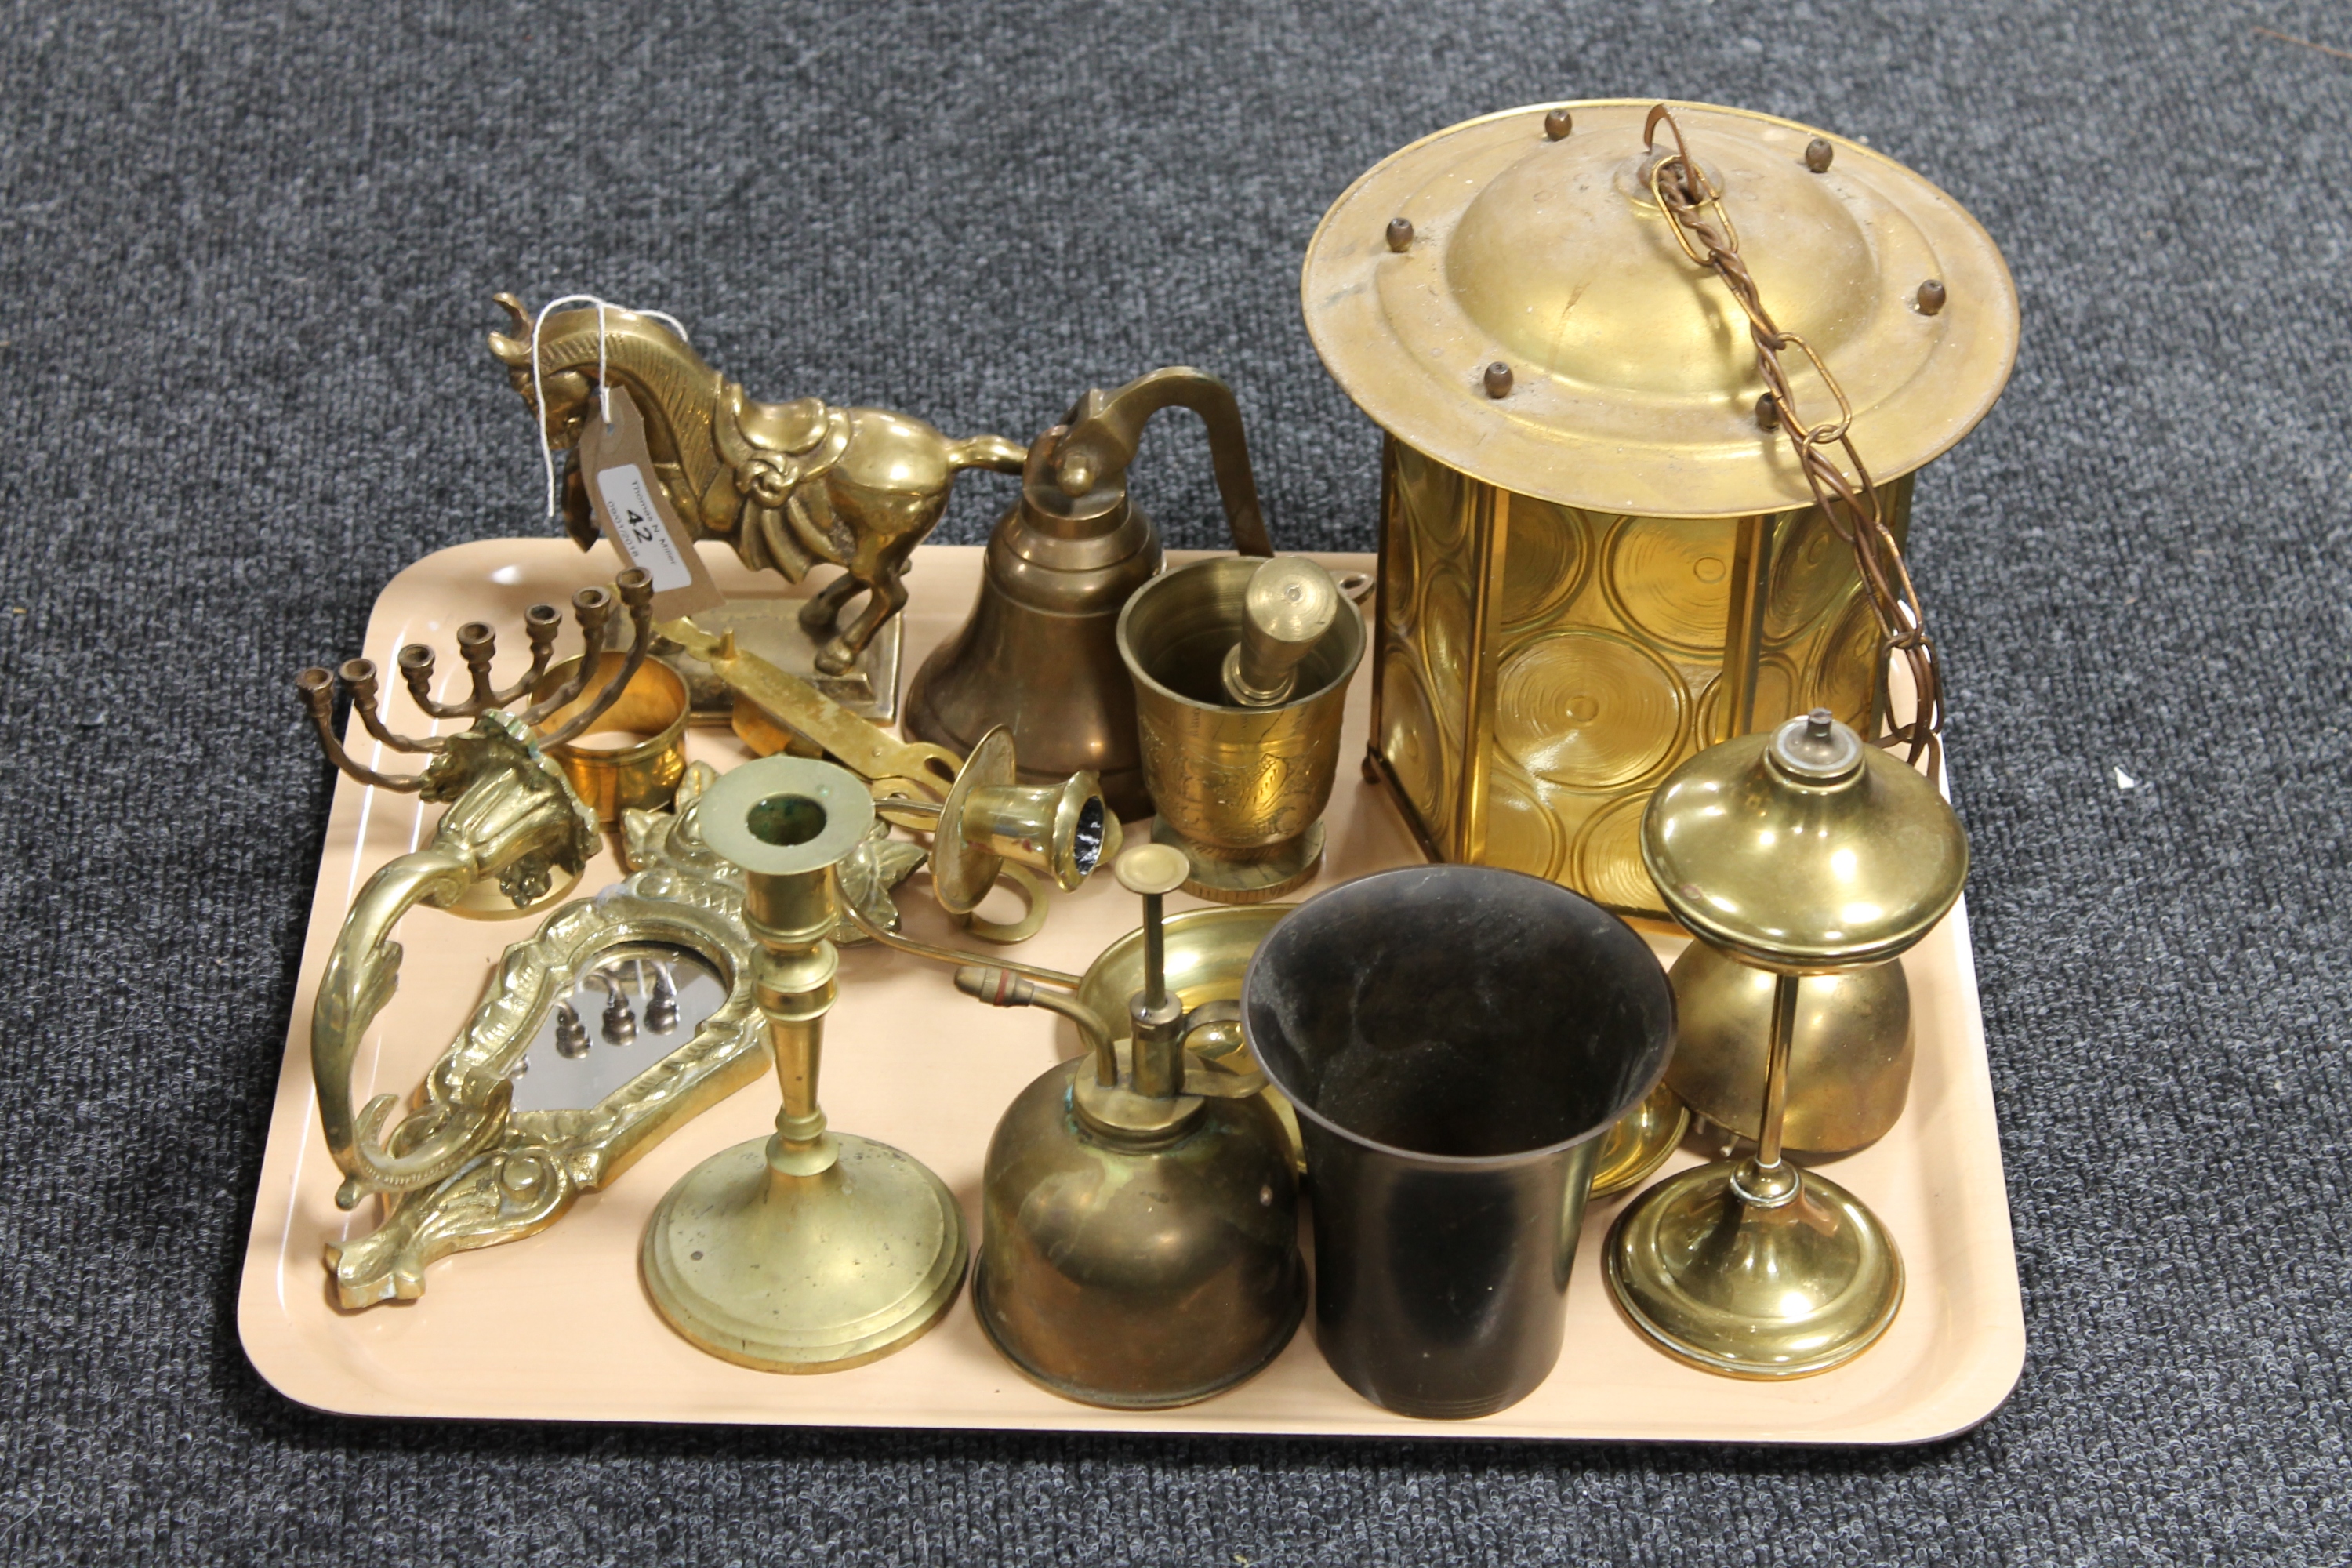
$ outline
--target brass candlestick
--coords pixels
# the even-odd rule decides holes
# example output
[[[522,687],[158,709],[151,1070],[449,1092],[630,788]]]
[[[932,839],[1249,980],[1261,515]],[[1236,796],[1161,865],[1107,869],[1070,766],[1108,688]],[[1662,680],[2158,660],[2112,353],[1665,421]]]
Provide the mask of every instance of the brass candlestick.
[[[835,868],[862,842],[875,815],[870,795],[853,773],[827,763],[777,756],[739,766],[700,798],[703,839],[746,874],[745,921],[763,950],[756,979],[759,1005],[767,1018],[784,1102],[772,1137],[744,1142],[704,1162],[672,1188],[647,1225],[640,1263],[655,1307],[684,1338],[720,1358],[762,1370],[806,1373],[855,1367],[899,1349],[935,1325],[954,1300],[967,1267],[963,1216],[949,1189],[926,1167],[891,1146],[829,1130],[816,1097],[824,1018],[835,997],[838,955],[829,937],[841,912]]]
[[[1783,1159],[1784,1117],[1801,979],[1887,962],[1923,938],[1958,897],[1969,863],[1965,837],[1949,807],[1924,778],[1818,709],[1764,735],[1744,736],[1709,749],[1672,773],[1646,808],[1641,841],[1644,861],[1671,912],[1702,941],[1775,974],[1758,1148],[1750,1158],[1695,1167],[1646,1191],[1620,1215],[1604,1251],[1612,1290],[1635,1325],[1668,1353],[1717,1373],[1750,1378],[1794,1377],[1830,1370],[1870,1347],[1895,1319],[1905,1280],[1899,1250],[1869,1208],[1837,1184]]]

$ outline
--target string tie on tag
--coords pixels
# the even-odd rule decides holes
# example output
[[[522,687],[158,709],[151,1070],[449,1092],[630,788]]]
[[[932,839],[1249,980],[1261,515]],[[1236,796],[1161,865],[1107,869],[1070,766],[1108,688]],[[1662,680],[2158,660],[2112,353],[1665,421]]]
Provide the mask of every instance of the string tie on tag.
[[[550,300],[534,318],[530,344],[535,410],[539,420],[546,489],[546,519],[554,520],[559,510],[558,487],[545,399],[540,350],[542,327],[549,315],[560,308],[575,305],[592,305],[596,309],[598,350],[597,385],[599,410],[604,428],[609,431],[612,426],[607,355],[607,310],[617,310],[661,321],[676,332],[681,342],[690,344],[690,336],[677,317],[659,310],[632,310],[627,307],[614,305],[596,296],[578,294]]]

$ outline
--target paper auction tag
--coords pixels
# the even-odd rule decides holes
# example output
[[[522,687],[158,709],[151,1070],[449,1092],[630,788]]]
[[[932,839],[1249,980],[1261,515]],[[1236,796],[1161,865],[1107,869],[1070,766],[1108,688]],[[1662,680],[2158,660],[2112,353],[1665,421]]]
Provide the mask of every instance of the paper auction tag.
[[[677,619],[726,603],[692,546],[656,473],[645,437],[642,416],[625,386],[611,386],[609,428],[592,405],[578,444],[582,474],[600,528],[631,564],[647,571],[654,589],[653,614],[657,620]]]

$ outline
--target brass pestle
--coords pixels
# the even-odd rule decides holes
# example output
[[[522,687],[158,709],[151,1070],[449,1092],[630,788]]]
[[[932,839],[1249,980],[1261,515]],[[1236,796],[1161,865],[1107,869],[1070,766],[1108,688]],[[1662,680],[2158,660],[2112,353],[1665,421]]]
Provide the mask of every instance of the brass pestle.
[[[1295,686],[1298,666],[1318,643],[1339,612],[1341,594],[1328,571],[1313,561],[1297,555],[1271,558],[1255,571],[1245,590],[1243,637],[1226,654],[1221,672],[1223,689],[1232,701],[1248,707],[1275,707],[1289,700]]]

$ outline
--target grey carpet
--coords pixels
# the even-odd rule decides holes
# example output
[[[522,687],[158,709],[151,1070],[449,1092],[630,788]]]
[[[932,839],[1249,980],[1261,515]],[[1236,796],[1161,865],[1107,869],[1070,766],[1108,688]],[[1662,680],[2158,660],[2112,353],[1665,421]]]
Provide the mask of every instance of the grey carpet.
[[[2262,35],[2260,26],[2352,49],[2352,10],[2314,0],[1717,4],[787,5],[19,5],[0,18],[0,700],[5,721],[5,1050],[0,1079],[0,1561],[205,1563],[2337,1563],[2352,1553],[2347,1052],[2347,407],[2352,62]],[[1082,388],[1181,360],[1219,368],[1240,388],[1280,541],[1368,544],[1376,443],[1310,354],[1293,292],[1302,243],[1330,197],[1392,147],[1462,117],[1543,98],[1625,94],[1736,102],[1861,135],[1950,189],[2003,243],[2024,297],[2023,355],[2000,409],[1919,487],[1915,563],[1953,669],[1955,782],[1978,856],[1971,897],[2032,1349],[2016,1396],[1978,1432],[1915,1452],[1801,1452],[354,1424],[289,1405],[248,1369],[234,1331],[234,1292],[330,785],[287,693],[292,669],[355,647],[373,595],[403,563],[454,541],[542,532],[526,421],[480,348],[493,289],[590,289],[675,310],[754,392],[904,405],[951,429],[1032,434]],[[1197,449],[1172,435],[1139,464],[1139,489],[1180,543],[1209,542],[1215,512]],[[967,480],[943,537],[976,540],[1011,481]]]

